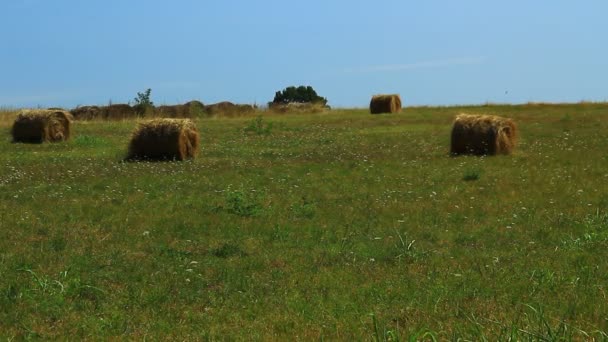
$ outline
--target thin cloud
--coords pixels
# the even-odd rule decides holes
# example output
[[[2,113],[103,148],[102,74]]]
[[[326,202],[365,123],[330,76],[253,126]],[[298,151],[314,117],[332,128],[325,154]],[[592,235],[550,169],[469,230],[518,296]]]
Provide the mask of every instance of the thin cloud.
[[[363,73],[386,72],[405,71],[432,68],[438,68],[468,65],[477,65],[485,62],[485,57],[469,57],[465,58],[462,58],[439,60],[426,61],[414,63],[370,66],[344,69],[344,72],[349,73]]]

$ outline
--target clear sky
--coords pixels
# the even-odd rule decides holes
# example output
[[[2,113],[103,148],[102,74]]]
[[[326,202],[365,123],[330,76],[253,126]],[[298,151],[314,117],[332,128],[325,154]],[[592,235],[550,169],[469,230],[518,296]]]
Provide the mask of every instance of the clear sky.
[[[157,104],[172,104],[198,99],[206,103],[224,101],[262,104],[272,100],[275,92],[291,85],[311,85],[335,107],[366,107],[373,93],[400,93],[405,105],[477,104],[486,102],[517,103],[532,101],[563,102],[608,101],[608,0],[373,0],[172,0],[0,0],[0,107],[73,106],[89,104],[125,103],[147,88],[152,88],[152,100]]]

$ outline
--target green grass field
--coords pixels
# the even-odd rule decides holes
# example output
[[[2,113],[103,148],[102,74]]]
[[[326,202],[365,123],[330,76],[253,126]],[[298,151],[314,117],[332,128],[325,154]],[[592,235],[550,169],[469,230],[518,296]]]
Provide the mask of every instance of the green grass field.
[[[266,116],[255,126],[255,117],[198,119],[202,148],[197,160],[183,162],[122,162],[135,121],[105,122],[74,122],[74,138],[66,143],[35,145],[10,143],[9,131],[14,113],[0,113],[0,339],[59,339],[290,340],[509,340],[608,340],[608,103],[583,103],[568,105],[546,105],[406,108],[401,114],[371,116],[364,110],[335,110],[328,113]],[[514,118],[520,127],[520,141],[514,155],[491,157],[449,157],[450,123],[459,112],[495,114]]]

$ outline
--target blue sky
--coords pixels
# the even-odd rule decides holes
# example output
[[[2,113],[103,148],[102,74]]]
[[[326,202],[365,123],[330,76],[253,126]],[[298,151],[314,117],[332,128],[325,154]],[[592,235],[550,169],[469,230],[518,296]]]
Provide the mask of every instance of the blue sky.
[[[133,99],[137,93],[151,87],[155,104],[172,104],[198,99],[206,103],[224,101],[262,104],[272,100],[275,92],[291,85],[311,85],[335,107],[366,107],[373,93],[400,93],[405,105],[477,104],[486,102],[517,103],[532,101],[563,102],[608,100],[608,1],[518,0],[424,0],[322,0],[297,1],[261,0],[86,0],[1,0],[0,40],[3,46],[0,55],[0,107],[68,106],[90,104],[123,103]]]

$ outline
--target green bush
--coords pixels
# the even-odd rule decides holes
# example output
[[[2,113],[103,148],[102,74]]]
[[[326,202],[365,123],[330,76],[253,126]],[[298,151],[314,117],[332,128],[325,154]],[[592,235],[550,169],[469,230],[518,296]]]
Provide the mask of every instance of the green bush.
[[[136,97],[134,99],[134,107],[139,116],[145,116],[145,114],[153,112],[154,104],[151,100],[151,89],[149,88],[142,93],[138,92]]]
[[[328,100],[318,95],[314,89],[310,86],[300,86],[296,88],[295,86],[290,86],[281,91],[277,91],[273,100],[269,105],[276,104],[301,103],[312,103],[326,105]]]

